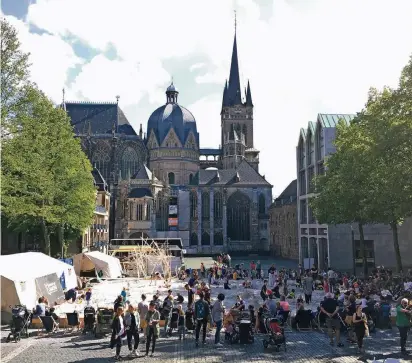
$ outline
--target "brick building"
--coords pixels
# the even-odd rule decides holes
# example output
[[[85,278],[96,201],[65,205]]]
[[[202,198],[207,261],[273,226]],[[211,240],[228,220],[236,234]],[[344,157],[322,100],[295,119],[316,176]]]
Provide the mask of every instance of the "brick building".
[[[297,180],[293,180],[288,186],[272,204],[269,209],[270,227],[270,249],[271,255],[295,260],[299,260],[299,248],[297,232]]]

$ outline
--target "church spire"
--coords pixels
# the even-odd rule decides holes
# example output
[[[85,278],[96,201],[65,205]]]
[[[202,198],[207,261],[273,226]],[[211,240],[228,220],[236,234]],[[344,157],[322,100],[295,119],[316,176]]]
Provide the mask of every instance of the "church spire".
[[[236,29],[237,25],[236,16],[235,12],[235,33],[233,46],[231,63],[229,81],[228,92],[228,100],[231,105],[238,105],[242,103],[241,96],[240,82],[239,71],[239,67],[237,49]]]
[[[248,81],[246,95],[246,106],[249,106],[253,107],[252,97],[251,92],[249,79]]]

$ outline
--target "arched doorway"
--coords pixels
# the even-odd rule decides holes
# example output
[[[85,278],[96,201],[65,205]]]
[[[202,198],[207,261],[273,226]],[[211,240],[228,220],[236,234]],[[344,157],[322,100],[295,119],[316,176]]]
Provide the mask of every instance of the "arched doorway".
[[[231,195],[228,199],[227,206],[227,234],[230,239],[234,241],[250,241],[250,199],[244,194],[238,191]]]

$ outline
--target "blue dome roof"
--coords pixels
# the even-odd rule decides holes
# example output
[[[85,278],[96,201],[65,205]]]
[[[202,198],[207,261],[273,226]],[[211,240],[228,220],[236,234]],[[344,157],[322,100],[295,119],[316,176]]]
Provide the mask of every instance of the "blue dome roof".
[[[147,131],[148,137],[153,129],[158,139],[159,144],[161,144],[169,131],[173,127],[183,146],[188,136],[190,131],[192,131],[196,139],[198,146],[199,144],[199,137],[197,131],[196,121],[193,115],[190,111],[176,103],[168,103],[160,107],[153,112],[149,118],[148,123]]]

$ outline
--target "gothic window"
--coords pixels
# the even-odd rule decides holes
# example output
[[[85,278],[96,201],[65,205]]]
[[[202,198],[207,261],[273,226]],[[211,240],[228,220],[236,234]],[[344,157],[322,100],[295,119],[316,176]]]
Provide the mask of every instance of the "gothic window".
[[[264,214],[266,213],[265,198],[263,194],[260,194],[259,199],[259,204],[258,209],[259,207],[259,214]]]
[[[197,246],[198,244],[198,239],[197,234],[193,232],[190,237],[190,245],[193,246]]]
[[[190,215],[191,219],[197,219],[197,194],[195,191],[191,191],[190,194]]]
[[[168,179],[169,185],[171,185],[175,184],[175,174],[172,172],[171,171],[168,175]]]
[[[210,217],[210,196],[208,192],[202,192],[202,219],[204,220],[208,220]]]
[[[99,170],[105,180],[108,181],[110,177],[110,158],[108,150],[106,148],[100,147],[93,153],[92,162],[93,166],[97,169]]]
[[[223,202],[222,193],[218,192],[217,191],[214,195],[214,218],[215,220],[219,220],[222,219],[223,213]]]
[[[241,130],[241,125],[240,124],[236,124],[236,127],[235,128],[239,136],[240,136]]]
[[[215,232],[214,237],[214,245],[219,246],[223,245],[223,236],[222,232]]]
[[[210,244],[210,237],[209,233],[205,232],[203,232],[201,238],[201,244],[207,246],[211,245]]]
[[[248,197],[242,193],[237,191],[231,195],[228,199],[227,206],[227,230],[228,236],[231,240],[238,241],[246,241],[250,240],[250,201]]]
[[[193,181],[193,174],[189,174],[189,183],[190,185]]]
[[[129,146],[123,152],[122,158],[121,161],[121,174],[123,178],[128,178],[128,177],[133,175],[138,171],[139,167],[139,158],[137,152],[133,148]]]

